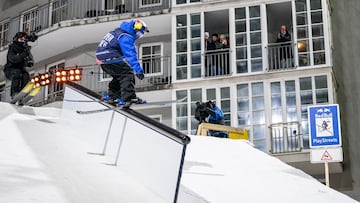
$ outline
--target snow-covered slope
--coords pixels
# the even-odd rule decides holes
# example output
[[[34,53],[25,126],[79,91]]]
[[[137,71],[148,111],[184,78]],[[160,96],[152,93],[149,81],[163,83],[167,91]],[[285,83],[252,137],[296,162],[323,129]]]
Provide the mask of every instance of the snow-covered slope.
[[[103,157],[88,154],[89,148],[84,141],[72,131],[77,125],[71,125],[71,121],[62,122],[60,118],[61,109],[49,107],[38,108],[26,107],[20,107],[0,102],[0,202],[62,202],[164,202],[160,198],[132,178],[127,176],[117,167],[104,164],[107,160]],[[300,202],[349,203],[358,202],[345,195],[325,186],[306,174],[264,153],[257,150],[245,141],[222,139],[207,137],[191,136],[191,141],[187,149],[178,201],[186,203],[197,202],[236,202],[257,203],[261,202],[294,203]]]

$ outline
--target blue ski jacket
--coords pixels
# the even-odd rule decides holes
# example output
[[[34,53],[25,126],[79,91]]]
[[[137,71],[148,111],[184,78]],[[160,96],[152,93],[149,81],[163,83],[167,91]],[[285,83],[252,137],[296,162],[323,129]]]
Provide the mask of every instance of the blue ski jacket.
[[[223,111],[217,106],[215,104],[212,110],[209,110],[213,112],[209,113],[209,123],[223,124],[224,115]]]
[[[112,64],[122,62],[126,62],[132,69],[136,74],[143,74],[143,70],[138,60],[138,57],[135,42],[137,39],[136,32],[134,28],[134,20],[129,21],[121,23],[120,27],[115,29],[116,30],[111,31],[104,36],[101,42],[100,42],[96,51],[96,57],[98,64]]]

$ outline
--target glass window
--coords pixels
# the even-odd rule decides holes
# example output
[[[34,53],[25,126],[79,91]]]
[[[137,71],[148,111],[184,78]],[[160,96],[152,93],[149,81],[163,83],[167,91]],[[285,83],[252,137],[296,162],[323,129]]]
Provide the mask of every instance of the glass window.
[[[140,57],[142,61],[142,66],[145,74],[149,75],[150,74],[154,74],[158,75],[162,73],[162,54],[161,52],[162,48],[161,44],[155,44],[151,45],[143,44],[141,47]]]
[[[304,78],[300,78],[300,90],[311,90],[312,88],[312,86],[311,77],[306,77]]]
[[[182,27],[187,26],[187,22],[186,15],[178,15],[176,18],[177,23],[177,27]]]
[[[236,45],[238,46],[242,46],[246,45],[246,34],[236,34]],[[258,36],[253,36],[254,38]],[[257,39],[253,39],[254,41]]]
[[[237,93],[238,97],[245,97],[249,96],[248,91],[249,91],[248,89],[248,85],[246,84],[239,84],[241,85],[237,85]]]
[[[261,97],[264,93],[263,87],[263,83],[261,82],[257,83],[252,83],[252,92],[253,96],[260,96],[261,94]]]
[[[212,89],[207,89],[206,92],[207,100],[206,98],[207,101],[212,100],[210,101],[216,100],[216,91],[213,87]]]
[[[24,14],[23,13],[22,31],[27,32],[37,32],[41,30],[41,25],[38,23],[40,22],[38,18],[39,14],[38,10],[33,10],[28,12]]]
[[[245,126],[250,124],[250,117],[248,112],[242,112],[240,113],[239,111],[238,116],[238,123],[239,127]]]
[[[191,17],[191,25],[195,25],[200,24],[200,15],[198,14],[192,14]]]
[[[244,19],[246,18],[246,14],[245,10],[246,12],[245,8],[236,8],[235,11],[235,19]]]
[[[253,7],[249,7],[250,17],[251,18],[256,17],[260,17],[260,7],[258,6],[251,6]]]
[[[235,32],[238,33],[246,32],[246,21],[236,21],[235,24]]]
[[[202,92],[202,90],[200,89],[191,89],[190,91],[191,97],[191,101],[194,102],[198,101],[202,101],[202,96],[201,98]]]
[[[177,41],[176,44],[176,48],[177,46],[176,51],[177,53],[184,52],[188,51],[187,50],[187,41]]]
[[[273,108],[277,108],[281,107],[281,95],[275,95],[271,97],[271,107]]]
[[[297,0],[296,3],[296,12],[302,12],[307,10],[307,7],[306,0]]]
[[[311,0],[310,3],[311,10],[318,10],[322,8],[321,4],[321,0]]]
[[[177,5],[181,4],[185,4],[186,2],[186,0],[176,0],[176,4],[179,4]]]
[[[237,103],[239,112],[240,111],[249,111],[249,99],[247,98],[241,99],[243,98],[238,98]]]
[[[317,23],[321,23],[323,22],[322,17],[322,12],[320,11],[316,12],[312,12],[311,15],[311,20],[313,24]]]
[[[187,29],[185,28],[178,28],[176,32],[177,32],[177,39],[186,39],[187,37]]]

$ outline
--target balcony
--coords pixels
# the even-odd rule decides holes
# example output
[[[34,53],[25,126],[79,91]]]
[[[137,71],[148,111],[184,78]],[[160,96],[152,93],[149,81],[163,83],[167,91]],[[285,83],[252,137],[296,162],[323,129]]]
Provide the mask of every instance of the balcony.
[[[273,124],[269,126],[271,134],[270,136],[271,144],[271,148],[270,152],[273,154],[286,153],[301,152],[302,148],[302,138],[300,134],[298,133],[299,131],[299,123],[297,122],[291,122],[287,123],[283,123]]]
[[[222,49],[220,50],[215,50],[207,51],[205,54],[205,77],[210,77],[223,76],[230,75],[231,71],[230,70],[230,60],[229,55],[230,49]]]
[[[268,47],[268,69],[269,71],[282,70],[294,68],[294,53],[293,49],[292,42],[288,42],[286,43],[277,43],[269,44]]]
[[[6,21],[2,21],[0,24],[0,50],[2,49],[12,41],[12,37],[19,31],[34,32],[40,32],[52,27],[61,26],[61,23],[65,21],[72,21],[82,19],[95,23],[101,18],[107,18],[104,20],[112,20],[127,19],[133,17],[155,15],[169,12],[170,6],[170,0],[158,0],[154,1],[138,0],[123,0],[121,4],[117,5],[116,6],[115,1],[106,1],[105,5],[103,5],[103,1],[93,0],[56,0],[51,2],[34,8],[18,16],[13,17]]]

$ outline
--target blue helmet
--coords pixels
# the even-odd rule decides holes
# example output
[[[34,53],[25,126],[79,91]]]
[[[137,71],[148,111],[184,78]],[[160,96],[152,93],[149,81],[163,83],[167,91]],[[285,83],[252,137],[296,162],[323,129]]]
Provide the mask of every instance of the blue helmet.
[[[136,38],[138,39],[142,37],[145,33],[145,32],[149,32],[149,30],[147,26],[144,21],[137,19],[135,19],[134,22],[133,27],[136,33]]]

